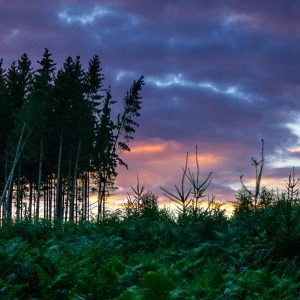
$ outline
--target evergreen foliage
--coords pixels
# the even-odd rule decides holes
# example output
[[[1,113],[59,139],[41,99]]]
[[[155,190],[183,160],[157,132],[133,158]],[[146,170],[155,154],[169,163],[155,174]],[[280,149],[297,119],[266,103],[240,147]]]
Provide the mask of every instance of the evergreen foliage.
[[[14,61],[6,72],[2,67],[4,61],[0,60],[0,113],[1,120],[0,137],[0,168],[0,192],[1,196],[0,209],[0,222],[4,223],[13,219],[19,220],[34,219],[37,223],[40,219],[76,222],[92,219],[90,198],[89,197],[95,185],[98,190],[98,205],[97,220],[105,217],[105,204],[111,191],[116,188],[114,184],[117,176],[116,168],[120,164],[127,166],[120,156],[122,151],[130,151],[129,144],[138,125],[136,118],[140,116],[141,102],[140,92],[144,83],[143,77],[134,82],[124,98],[124,107],[115,121],[112,117],[113,106],[117,101],[113,100],[110,88],[103,88],[103,76],[99,57],[95,55],[89,62],[87,70],[82,67],[80,57],[68,57],[62,67],[56,71],[56,65],[49,50],[45,49],[37,70],[33,70],[31,62],[27,54],[23,54],[16,64]]]

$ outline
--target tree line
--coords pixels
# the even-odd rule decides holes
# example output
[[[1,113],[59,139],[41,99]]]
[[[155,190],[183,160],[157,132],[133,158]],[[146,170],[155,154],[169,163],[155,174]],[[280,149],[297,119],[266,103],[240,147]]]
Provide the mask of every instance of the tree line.
[[[42,219],[76,222],[91,220],[91,208],[93,204],[90,200],[91,193],[97,193],[97,208],[96,219],[101,219],[105,214],[107,198],[115,187],[118,165],[127,166],[120,156],[122,151],[130,151],[129,144],[138,125],[135,118],[139,117],[142,103],[140,93],[144,84],[143,76],[134,81],[124,98],[122,110],[113,114],[112,110],[116,102],[113,98],[110,87],[105,88],[100,59],[97,55],[91,58],[86,69],[82,66],[80,57],[68,57],[61,68],[57,69],[49,50],[45,49],[41,59],[38,63],[39,68],[34,71],[30,58],[24,53],[17,62],[13,62],[7,71],[3,67],[3,59],[0,60],[0,208],[0,222],[25,219],[36,220]],[[116,115],[115,120],[112,115]]]

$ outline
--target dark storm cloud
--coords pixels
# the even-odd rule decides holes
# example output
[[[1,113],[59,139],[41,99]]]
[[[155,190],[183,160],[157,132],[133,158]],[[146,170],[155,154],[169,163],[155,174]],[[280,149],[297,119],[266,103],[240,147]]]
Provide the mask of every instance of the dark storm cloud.
[[[141,75],[145,75],[146,84],[143,94],[144,99],[143,112],[136,138],[140,141],[156,138],[167,141],[171,140],[186,146],[176,149],[182,151],[197,144],[202,147],[202,151],[227,156],[227,160],[218,163],[216,178],[230,181],[229,176],[238,178],[241,173],[251,174],[251,168],[246,168],[249,159],[260,147],[260,138],[265,137],[267,155],[290,157],[289,148],[297,144],[299,136],[285,124],[296,121],[300,107],[300,71],[299,64],[300,42],[300,1],[269,1],[265,0],[243,1],[232,0],[226,1],[170,1],[140,1],[132,0],[78,1],[25,1],[0,1],[0,54],[7,66],[26,51],[34,62],[39,59],[44,47],[48,47],[60,66],[68,55],[80,55],[84,64],[95,54],[99,54],[103,62],[103,70],[116,98],[121,98],[131,82]],[[233,171],[226,177],[224,169]],[[277,168],[275,174],[283,174]],[[226,186],[224,193],[229,192]]]

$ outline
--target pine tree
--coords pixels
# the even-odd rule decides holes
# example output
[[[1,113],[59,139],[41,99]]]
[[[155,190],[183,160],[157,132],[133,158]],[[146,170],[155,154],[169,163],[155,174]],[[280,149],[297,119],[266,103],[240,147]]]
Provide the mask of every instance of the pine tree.
[[[8,108],[7,95],[7,91],[5,71],[2,67],[3,63],[3,58],[0,61],[0,121],[1,119],[0,126],[0,192],[2,195],[7,175],[7,150],[8,130],[9,132],[8,124],[6,120],[7,115],[9,112]],[[0,219],[2,219],[2,203],[0,203]]]
[[[98,194],[98,218],[104,217],[107,198],[115,187],[118,164],[127,165],[119,156],[121,151],[130,151],[129,144],[138,125],[135,120],[140,114],[141,102],[139,94],[144,83],[143,77],[134,83],[124,99],[124,107],[117,120],[113,120],[112,106],[116,101],[112,100],[110,88],[103,89],[103,76],[99,57],[95,56],[90,60],[87,72],[83,69],[79,58],[67,58],[62,68],[55,74],[55,65],[47,48],[39,62],[40,68],[33,73],[29,57],[24,53],[17,63],[13,62],[6,73],[2,68],[2,60],[0,60],[0,117],[6,122],[1,122],[0,133],[0,161],[1,169],[0,177],[1,205],[4,218],[11,219],[15,211],[18,221],[25,216],[38,221],[41,217],[74,222],[88,219],[90,207],[89,198],[90,188],[89,183],[92,176],[97,184]]]
[[[126,95],[124,99],[124,109],[123,113],[118,115],[117,129],[117,133],[115,137],[115,148],[117,144],[121,150],[130,151],[129,142],[133,139],[133,135],[135,131],[135,128],[139,126],[137,122],[133,119],[140,116],[141,103],[141,99],[140,92],[144,84],[144,78],[143,76],[138,80],[134,82],[130,90]],[[122,161],[119,162],[122,164]]]
[[[98,130],[96,135],[95,150],[95,156],[94,165],[96,169],[98,189],[98,219],[105,216],[105,203],[110,191],[114,189],[114,185],[115,179],[118,175],[116,170],[119,163],[127,168],[127,164],[120,158],[118,151],[130,151],[129,143],[133,138],[133,134],[138,124],[135,120],[135,118],[140,116],[141,102],[141,98],[139,94],[144,84],[144,79],[142,76],[139,80],[134,82],[130,90],[126,95],[124,99],[124,105],[123,112],[118,115],[117,123],[113,122],[111,118],[111,106],[116,101],[112,101],[110,91],[106,93],[103,109],[101,111],[100,121],[97,127]]]
[[[103,109],[101,111],[101,116],[96,128],[96,138],[94,150],[95,151],[93,164],[96,172],[96,176],[98,193],[98,214],[97,212],[98,219],[105,214],[105,202],[109,192],[109,190],[113,188],[114,180],[117,175],[116,171],[117,163],[117,157],[114,150],[114,131],[115,125],[111,118],[111,105],[115,103],[112,99],[110,91],[108,90],[105,97]]]
[[[11,169],[12,173],[8,178],[9,182],[6,200],[6,207],[7,218],[10,219],[12,215],[13,187],[14,174],[16,159],[19,164],[21,156],[25,144],[24,141],[27,141],[28,133],[26,128],[25,123],[21,124],[18,123],[18,118],[20,111],[30,92],[32,87],[32,80],[33,72],[31,66],[31,62],[27,54],[23,54],[17,64],[13,62],[7,73],[7,87],[8,113],[6,118],[7,124],[7,132],[9,133],[7,145],[7,161],[8,169]],[[24,134],[24,139],[21,143],[20,153],[15,153],[15,145],[18,143],[19,137],[23,136],[22,131]],[[18,190],[16,195],[20,195],[20,191]],[[17,205],[17,209],[19,209],[19,205]]]
[[[2,67],[3,63],[3,59],[1,59],[0,62],[0,121],[1,119],[0,126],[0,191],[2,191],[4,186],[5,181],[7,176],[5,176],[6,154],[7,147],[8,131],[9,131],[8,124],[6,120],[7,116],[9,112],[8,107],[8,103],[7,98],[8,96],[7,91],[6,80],[5,71]]]
[[[46,150],[51,141],[50,139],[52,128],[53,111],[52,107],[53,95],[53,85],[55,66],[48,49],[45,49],[42,60],[38,62],[42,67],[35,73],[32,89],[20,111],[19,118],[20,125],[25,122],[27,125],[30,132],[30,138],[24,154],[23,164],[26,170],[25,177],[31,182],[31,186],[35,186],[37,189],[35,211],[35,217],[37,221],[39,218],[40,202],[40,198],[43,175],[43,164],[45,156],[49,160],[51,156]],[[37,166],[31,162],[38,162]]]
[[[89,159],[86,154],[90,152],[92,146],[94,125],[93,104],[86,96],[86,75],[82,68],[79,57],[74,60],[69,56],[64,64],[64,68],[58,72],[55,88],[56,92],[57,110],[58,124],[60,124],[60,130],[59,155],[57,177],[57,191],[56,195],[57,211],[56,215],[61,219],[63,215],[63,203],[61,186],[63,176],[64,178],[67,198],[65,202],[67,210],[69,208],[69,217],[72,222],[74,218],[74,207],[76,183],[78,175],[78,170],[79,166],[83,169],[87,168],[89,164]],[[83,165],[80,158],[83,151],[85,158]]]

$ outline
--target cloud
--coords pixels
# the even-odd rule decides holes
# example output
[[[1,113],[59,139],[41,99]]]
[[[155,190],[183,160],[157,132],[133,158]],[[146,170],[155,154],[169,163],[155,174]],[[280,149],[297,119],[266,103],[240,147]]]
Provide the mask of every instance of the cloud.
[[[139,124],[131,152],[123,156],[129,163],[129,172],[120,169],[120,183],[125,192],[136,179],[136,173],[140,173],[148,186],[159,193],[158,185],[171,186],[180,176],[186,152],[192,153],[196,144],[202,156],[203,172],[214,171],[214,180],[212,188],[220,198],[228,199],[234,197],[234,188],[239,185],[239,177],[242,173],[248,178],[254,177],[249,159],[260,151],[260,139],[264,137],[266,144],[266,176],[281,181],[293,164],[298,166],[299,128],[298,114],[300,110],[300,72],[299,68],[300,38],[299,1],[264,0],[244,1],[170,1],[105,0],[100,2],[92,0],[48,1],[26,1],[26,5],[19,0],[0,2],[0,57],[4,58],[5,67],[9,66],[13,60],[17,60],[23,52],[27,52],[35,65],[42,53],[44,47],[48,47],[59,67],[69,55],[73,56],[80,55],[84,66],[95,53],[100,55],[105,76],[105,86],[110,85],[114,99],[119,99],[118,106],[133,80],[144,74],[146,82],[143,92],[142,116],[137,120]]]
[[[88,26],[86,25],[94,26],[98,25],[99,21],[106,22],[107,25],[114,24],[115,21],[119,22],[128,23],[131,25],[135,25],[138,24],[137,18],[136,18],[131,14],[123,11],[117,10],[111,5],[101,5],[98,4],[94,5],[88,5],[84,7],[77,5],[74,6],[70,5],[63,5],[65,6],[62,10],[57,13],[58,18],[62,21],[70,25],[78,23],[83,26]]]
[[[64,21],[70,24],[72,23],[76,23],[77,22],[83,25],[91,24],[95,22],[96,19],[103,17],[107,17],[112,14],[112,11],[104,7],[97,5],[88,13],[73,14],[67,9],[63,10],[63,11],[58,13],[59,18]]]
[[[165,88],[175,86],[177,86],[188,89],[192,88],[193,89],[200,89],[209,91],[214,93],[219,94],[226,96],[231,96],[235,98],[243,100],[248,101],[250,100],[248,96],[244,93],[236,86],[228,86],[223,88],[219,87],[213,82],[195,82],[184,79],[182,72],[178,74],[168,74],[165,79],[160,79],[151,77],[147,79],[147,82],[155,85],[159,88]]]

